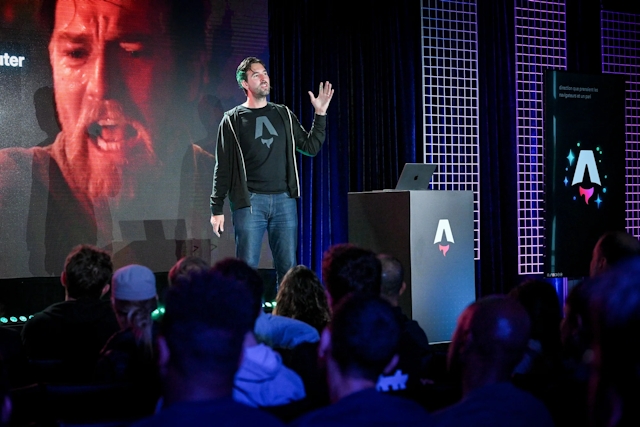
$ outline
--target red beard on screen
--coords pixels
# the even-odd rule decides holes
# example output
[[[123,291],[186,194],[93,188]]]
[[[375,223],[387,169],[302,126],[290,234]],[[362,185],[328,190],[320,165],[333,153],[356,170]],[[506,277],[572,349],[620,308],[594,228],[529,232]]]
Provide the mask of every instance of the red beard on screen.
[[[149,174],[160,169],[149,131],[142,123],[125,115],[118,101],[108,100],[84,109],[79,121],[71,133],[66,135],[64,152],[74,187],[92,200],[102,197],[112,198],[115,203],[133,199],[136,195],[138,178]]]

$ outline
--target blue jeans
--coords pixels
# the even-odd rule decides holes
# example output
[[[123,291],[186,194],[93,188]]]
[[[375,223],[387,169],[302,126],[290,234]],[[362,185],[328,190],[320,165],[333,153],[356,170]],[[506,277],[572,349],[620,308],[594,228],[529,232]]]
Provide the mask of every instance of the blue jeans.
[[[232,216],[235,233],[236,251],[236,257],[243,260],[253,268],[258,268],[263,237],[266,229],[268,235],[269,245],[272,253],[276,272],[278,285],[287,271],[296,265],[297,237],[297,231],[298,221],[296,200],[286,193],[276,194],[264,194],[250,193],[251,206],[233,211]]]

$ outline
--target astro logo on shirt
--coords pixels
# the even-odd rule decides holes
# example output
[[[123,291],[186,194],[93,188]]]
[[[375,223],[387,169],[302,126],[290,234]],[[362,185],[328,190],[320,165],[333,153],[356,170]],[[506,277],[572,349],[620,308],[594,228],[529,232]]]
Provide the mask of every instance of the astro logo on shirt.
[[[449,221],[448,219],[440,219],[437,228],[434,240],[434,244],[439,243],[438,249],[443,253],[445,257],[450,248],[450,243],[455,243],[454,240]],[[443,238],[446,240],[447,244],[443,246]]]
[[[594,199],[593,197],[596,190],[595,185],[602,187],[602,192],[606,193],[606,188],[603,187],[600,175],[598,170],[593,150],[581,150],[579,153],[571,183],[571,187],[579,184],[579,188],[578,197],[584,197],[585,204],[589,204],[591,198],[599,207],[602,200],[598,193]],[[586,186],[584,182],[586,172],[588,172],[591,184],[591,188],[585,188]],[[568,158],[570,167],[573,162],[574,157],[570,149],[570,152]],[[568,184],[567,178],[565,178],[564,185]]]
[[[260,138],[261,142],[269,148],[273,142],[273,136],[278,136],[278,134],[274,127],[270,121],[267,116],[261,116],[256,118],[255,138],[257,139]],[[270,137],[265,138],[265,133]]]

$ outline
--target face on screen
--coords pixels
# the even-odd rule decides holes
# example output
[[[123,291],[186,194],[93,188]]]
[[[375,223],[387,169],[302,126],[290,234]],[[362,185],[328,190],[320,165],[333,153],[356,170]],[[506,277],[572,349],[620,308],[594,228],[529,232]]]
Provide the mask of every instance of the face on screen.
[[[89,196],[135,196],[134,176],[142,171],[152,169],[164,148],[162,126],[166,127],[172,102],[171,90],[175,74],[174,57],[166,22],[161,18],[167,14],[159,0],[87,0],[57,0],[55,24],[49,47],[58,115],[65,138],[65,154],[77,185],[85,189]]]

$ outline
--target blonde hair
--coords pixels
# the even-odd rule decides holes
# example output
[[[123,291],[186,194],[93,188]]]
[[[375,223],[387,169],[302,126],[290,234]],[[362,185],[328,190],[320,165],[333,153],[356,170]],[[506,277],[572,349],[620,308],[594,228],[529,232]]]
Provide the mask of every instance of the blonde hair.
[[[152,312],[158,307],[157,298],[155,297],[146,300],[136,301],[117,299],[112,300],[113,307],[121,327],[121,329],[131,328],[138,344],[142,346],[145,351],[148,355],[153,355],[153,320],[151,316]]]

